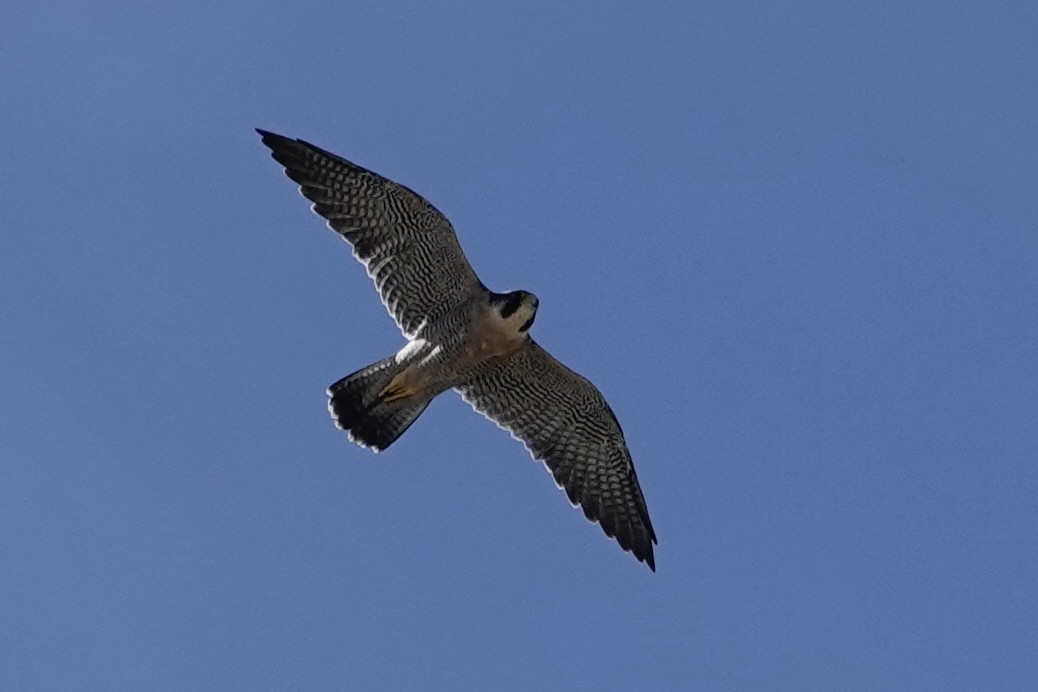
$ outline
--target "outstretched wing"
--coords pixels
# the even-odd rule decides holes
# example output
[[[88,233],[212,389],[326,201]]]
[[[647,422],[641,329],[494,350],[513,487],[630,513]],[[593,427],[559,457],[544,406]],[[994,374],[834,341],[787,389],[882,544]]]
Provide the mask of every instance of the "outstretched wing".
[[[490,361],[472,378],[457,388],[464,400],[521,441],[535,458],[544,462],[573,504],[581,506],[587,519],[600,523],[605,533],[655,571],[653,548],[656,538],[621,428],[614,414],[597,388],[586,379],[570,370],[530,339],[525,345],[509,356]]]
[[[257,129],[276,161],[284,166],[287,175],[300,185],[300,192],[313,203],[313,210],[328,221],[328,226],[352,245],[354,254],[365,266],[390,314],[407,337],[412,339],[426,323],[434,321],[465,300],[480,282],[464,255],[451,224],[433,205],[411,190],[304,141]]]

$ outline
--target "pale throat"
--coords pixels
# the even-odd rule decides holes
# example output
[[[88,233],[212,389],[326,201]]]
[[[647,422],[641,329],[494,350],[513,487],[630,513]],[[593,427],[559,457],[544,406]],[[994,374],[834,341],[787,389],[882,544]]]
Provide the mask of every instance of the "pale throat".
[[[506,355],[521,346],[527,340],[527,333],[518,330],[529,318],[531,312],[527,306],[521,306],[514,313],[503,319],[494,306],[482,312],[478,320],[467,332],[465,353],[468,357],[478,360],[488,357]]]

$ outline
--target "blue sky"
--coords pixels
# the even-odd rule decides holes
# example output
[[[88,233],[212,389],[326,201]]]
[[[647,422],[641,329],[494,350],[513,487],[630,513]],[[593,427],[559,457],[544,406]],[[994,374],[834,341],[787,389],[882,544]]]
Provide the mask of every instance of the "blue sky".
[[[1038,682],[1038,425],[1038,93],[1034,3],[557,3],[527,4],[182,3],[156,10],[133,3],[9,3],[0,12],[0,191],[0,688],[7,690],[1033,689]],[[446,393],[390,451],[377,457],[346,442],[325,413],[325,386],[400,347],[401,339],[347,248],[314,217],[252,131],[258,126],[312,141],[417,189],[448,215],[481,279],[496,290],[524,287],[540,296],[537,340],[601,387],[624,425],[660,541],[654,575],[586,522],[521,446]]]

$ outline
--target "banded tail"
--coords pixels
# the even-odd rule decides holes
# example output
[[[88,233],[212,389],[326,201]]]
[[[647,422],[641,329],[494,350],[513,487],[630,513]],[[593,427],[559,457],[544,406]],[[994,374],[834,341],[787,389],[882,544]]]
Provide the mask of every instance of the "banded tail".
[[[331,385],[327,392],[329,397],[328,408],[337,427],[348,432],[352,441],[377,452],[387,448],[408,429],[430,403],[431,398],[418,395],[396,400],[379,395],[397,373],[398,374],[408,363],[397,363],[396,358],[391,356],[359,370]]]

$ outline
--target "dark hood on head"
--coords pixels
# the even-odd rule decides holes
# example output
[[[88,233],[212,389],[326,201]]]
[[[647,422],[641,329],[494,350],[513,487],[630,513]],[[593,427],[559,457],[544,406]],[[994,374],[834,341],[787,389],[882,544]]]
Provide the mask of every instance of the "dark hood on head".
[[[507,318],[516,312],[522,303],[526,293],[522,291],[514,291],[507,294],[500,294],[500,313],[503,318]]]

